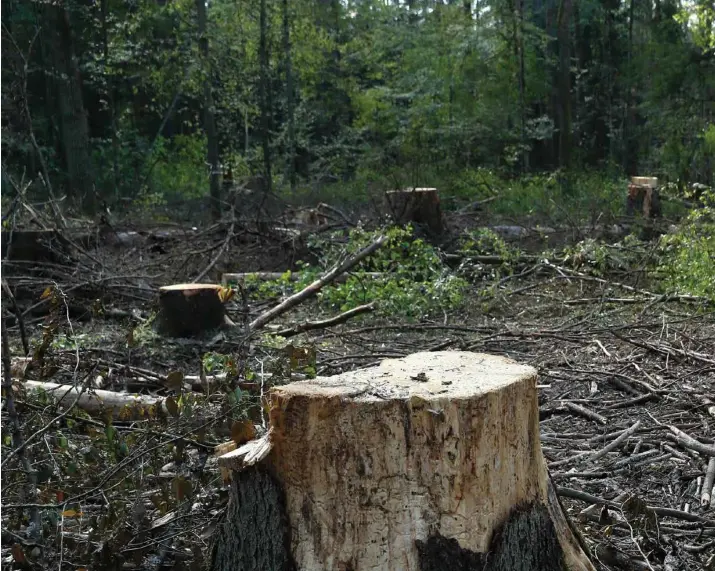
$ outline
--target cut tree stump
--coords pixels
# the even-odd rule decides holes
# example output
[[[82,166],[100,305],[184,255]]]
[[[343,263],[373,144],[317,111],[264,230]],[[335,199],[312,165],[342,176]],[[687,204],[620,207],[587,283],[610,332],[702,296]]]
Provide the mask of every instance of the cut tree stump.
[[[385,360],[378,367],[272,388],[269,433],[217,458],[220,467],[233,474],[227,519],[215,539],[212,555],[213,571],[246,570],[422,571],[451,570],[531,571],[594,570],[564,514],[547,473],[540,445],[535,369],[501,357],[465,352],[421,352],[402,359]]]
[[[440,235],[443,230],[443,224],[441,212],[439,195],[436,188],[410,188],[410,189],[386,191],[386,199],[388,212],[398,224],[406,224],[412,222],[423,225],[434,235]]]
[[[227,325],[232,325],[226,315],[224,304],[219,295],[224,288],[220,285],[214,284],[176,284],[161,287],[159,291],[159,310],[156,317],[155,324],[157,333],[169,337],[188,337],[196,335]]]

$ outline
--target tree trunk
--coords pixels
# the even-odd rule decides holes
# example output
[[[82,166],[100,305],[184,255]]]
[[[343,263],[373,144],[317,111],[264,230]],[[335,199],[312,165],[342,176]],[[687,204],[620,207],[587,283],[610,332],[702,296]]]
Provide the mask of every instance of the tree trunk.
[[[290,38],[290,30],[289,7],[288,0],[283,0],[282,4],[283,30],[283,41],[285,64],[286,98],[287,118],[288,151],[286,160],[287,178],[289,180],[291,192],[294,193],[296,189],[295,148],[294,102],[292,70],[292,62]]]
[[[260,28],[259,51],[260,70],[259,91],[261,106],[261,127],[264,173],[264,193],[267,194],[271,192],[272,188],[272,172],[270,142],[270,129],[271,129],[269,97],[269,63],[267,29],[268,23],[266,0],[260,0]]]
[[[570,37],[569,30],[572,6],[571,0],[561,0],[558,17],[558,30],[557,34],[559,49],[558,98],[559,135],[559,165],[566,168],[570,167],[572,140],[571,95],[570,66]]]
[[[207,159],[210,170],[210,192],[212,217],[215,221],[221,218],[221,191],[220,178],[222,173],[219,162],[218,136],[216,131],[211,77],[212,77],[207,30],[207,13],[206,0],[196,0],[198,23],[200,53],[203,65],[204,77],[204,99],[203,103],[204,109],[204,129],[207,139]]]
[[[75,203],[79,204],[86,213],[93,214],[96,209],[96,196],[90,150],[88,121],[82,94],[81,78],[73,44],[70,17],[69,12],[63,4],[49,5],[45,7],[47,17],[48,33],[52,38],[52,50],[56,96],[60,117],[60,125],[63,153],[66,165],[70,195]]]
[[[119,144],[117,136],[116,111],[115,108],[115,84],[114,79],[111,74],[106,78],[107,84],[106,91],[111,138],[112,152],[112,176],[114,195],[115,200],[119,200]],[[109,69],[109,38],[107,20],[108,5],[108,0],[101,0],[100,7],[102,34],[103,62],[106,69]]]
[[[549,479],[540,446],[535,370],[501,357],[465,352],[425,352],[383,362],[379,367],[275,387],[270,394],[270,428],[267,434],[219,457],[219,466],[232,471],[231,497],[224,526],[217,535],[212,552],[212,570],[344,570],[427,571],[453,569],[504,571],[590,571],[594,570],[567,521]]]

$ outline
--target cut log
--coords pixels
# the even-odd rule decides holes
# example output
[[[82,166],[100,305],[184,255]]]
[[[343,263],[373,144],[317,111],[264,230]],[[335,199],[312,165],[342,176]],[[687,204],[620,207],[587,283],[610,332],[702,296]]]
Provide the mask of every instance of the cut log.
[[[21,383],[28,390],[36,391],[41,390],[51,396],[55,402],[64,407],[76,406],[81,409],[91,413],[98,413],[109,410],[114,417],[119,417],[123,419],[138,418],[145,418],[149,415],[156,413],[159,406],[166,415],[167,411],[166,406],[161,398],[102,390],[84,390],[80,387],[47,382],[25,381]]]
[[[439,195],[436,188],[412,188],[401,190],[393,190],[385,192],[388,212],[398,224],[416,223],[425,226],[433,235],[441,235],[443,227]]]
[[[159,294],[159,309],[155,321],[155,327],[158,334],[170,337],[190,337],[230,324],[227,318],[224,305],[219,294],[224,288],[220,285],[214,284],[176,284],[161,287]]]
[[[216,538],[212,555],[213,570],[251,569],[431,571],[449,569],[504,571],[590,571],[594,569],[564,514],[549,479],[540,446],[535,369],[501,357],[465,352],[427,352],[382,362],[379,367],[275,387],[271,390],[270,427],[268,434],[218,458],[219,466],[232,471],[231,496],[226,521]]]

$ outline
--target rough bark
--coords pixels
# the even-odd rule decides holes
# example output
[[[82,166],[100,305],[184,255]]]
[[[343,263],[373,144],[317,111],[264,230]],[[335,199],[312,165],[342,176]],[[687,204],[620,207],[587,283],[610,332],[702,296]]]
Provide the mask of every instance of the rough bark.
[[[291,571],[295,569],[290,552],[289,526],[285,515],[284,500],[280,485],[269,471],[259,465],[234,475],[231,485],[231,497],[226,516],[231,525],[219,528],[212,550],[212,569],[224,571]]]
[[[550,485],[540,447],[535,370],[504,358],[464,352],[432,352],[383,362],[379,367],[277,387],[271,391],[270,432],[219,458],[219,465],[235,471],[229,515],[214,551],[213,569],[282,569],[293,563],[296,570],[445,570],[533,571],[592,570],[592,566],[572,532]],[[286,536],[274,526],[289,521],[290,535],[288,563],[255,565],[245,557],[262,550],[255,547]],[[266,478],[255,466],[264,466],[278,488],[265,499],[256,493],[257,479]],[[259,532],[261,539],[246,544],[245,536]],[[263,504],[246,515],[251,501]],[[248,561],[254,566],[241,566],[238,562]],[[271,511],[280,504],[280,514]]]
[[[434,188],[413,188],[402,190],[393,190],[386,193],[387,210],[397,223],[402,224],[412,222],[425,226],[429,232],[435,235],[440,235],[443,230],[443,224],[438,190]]]

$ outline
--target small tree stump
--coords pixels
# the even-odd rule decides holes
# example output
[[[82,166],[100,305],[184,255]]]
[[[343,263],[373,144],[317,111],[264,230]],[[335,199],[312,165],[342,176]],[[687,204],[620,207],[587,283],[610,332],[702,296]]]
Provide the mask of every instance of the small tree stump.
[[[220,467],[234,470],[226,523],[216,537],[212,559],[214,571],[243,570],[340,570],[431,571],[452,569],[502,571],[593,571],[593,567],[572,532],[548,477],[540,445],[535,370],[504,358],[466,352],[426,352],[383,362],[379,367],[277,387],[271,391],[270,428],[268,434],[218,458]]]
[[[176,284],[161,287],[159,291],[159,309],[155,321],[155,327],[158,334],[170,337],[189,337],[229,324],[223,303],[219,296],[222,286],[215,284]]]
[[[386,191],[386,199],[388,212],[398,224],[405,224],[411,222],[423,225],[434,235],[441,235],[443,227],[439,195],[436,188],[412,188],[401,190]]]
[[[631,181],[628,186],[628,194],[626,212],[627,216],[633,216],[637,210],[646,219],[660,217],[662,214],[659,195],[657,190],[658,184],[658,178],[652,177],[631,177]]]

